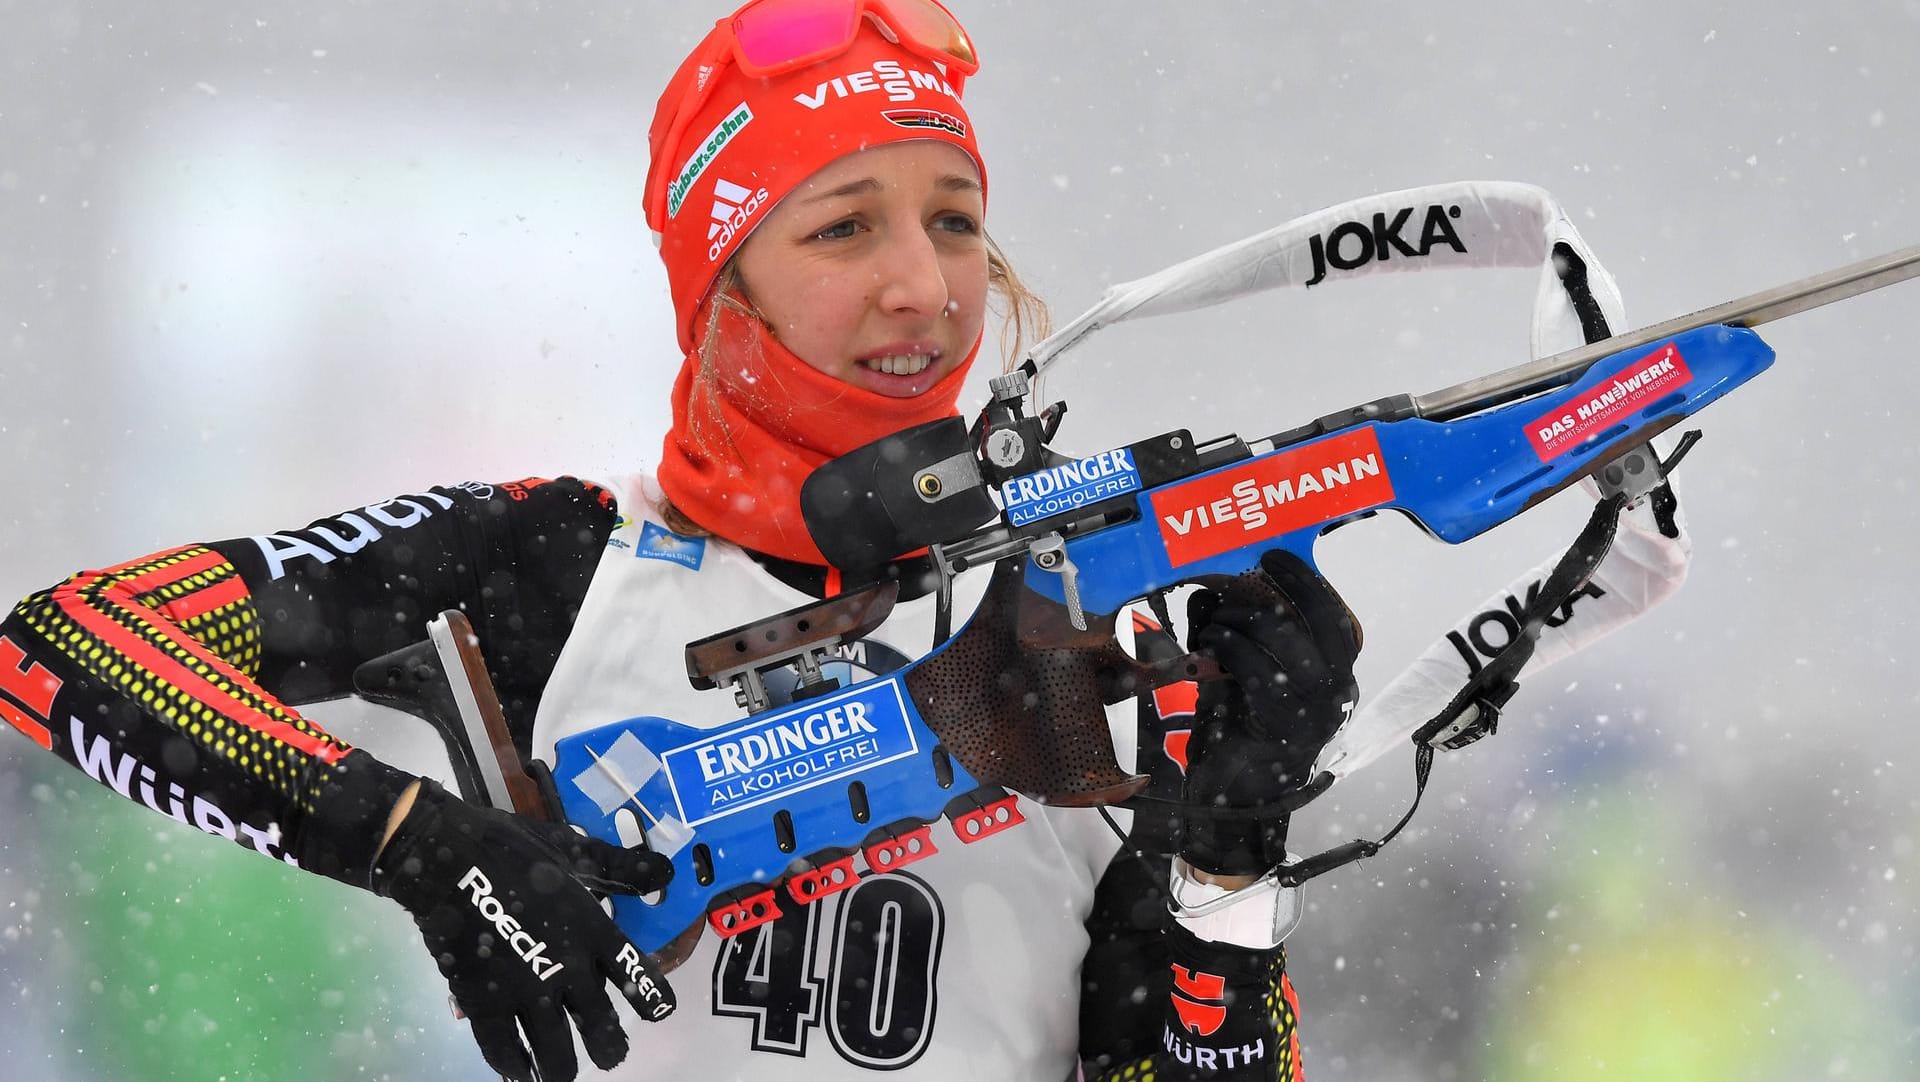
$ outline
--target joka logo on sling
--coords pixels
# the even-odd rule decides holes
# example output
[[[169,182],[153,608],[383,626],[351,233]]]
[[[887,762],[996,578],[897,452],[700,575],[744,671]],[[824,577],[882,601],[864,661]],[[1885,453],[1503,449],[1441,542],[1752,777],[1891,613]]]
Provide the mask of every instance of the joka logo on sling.
[[[1391,479],[1384,471],[1378,437],[1371,425],[1329,436],[1298,448],[1272,453],[1154,492],[1150,498],[1171,565],[1176,567],[1385,503],[1395,497]]]
[[[891,679],[807,701],[763,718],[752,719],[661,755],[683,821],[693,826],[916,753],[917,742],[899,680]]]
[[[1403,258],[1425,257],[1439,244],[1465,255],[1468,250],[1448,220],[1461,216],[1460,206],[1432,204],[1425,208],[1424,219],[1417,242],[1410,244],[1402,235],[1416,208],[1401,208],[1390,220],[1385,213],[1373,213],[1370,223],[1350,220],[1335,227],[1324,237],[1314,234],[1309,242],[1314,274],[1304,285],[1311,287],[1325,279],[1328,265],[1340,270],[1354,270],[1370,262],[1388,260],[1396,252]]]
[[[1504,608],[1495,606],[1482,611],[1447,633],[1447,640],[1453,645],[1465,664],[1468,675],[1475,675],[1484,667],[1481,658],[1492,660],[1517,638],[1530,610],[1537,601],[1545,580],[1536,578],[1526,589],[1524,601],[1510,592],[1503,597]],[[1590,580],[1543,621],[1546,628],[1559,628],[1574,617],[1576,604],[1583,598],[1603,599],[1609,594]],[[1501,635],[1497,643],[1489,633],[1494,626],[1500,628]]]
[[[738,105],[699,143],[696,151],[668,187],[668,217],[675,217],[693,185],[732,139],[753,120],[753,113],[743,101]]]
[[[1672,343],[1638,362],[1622,375],[1603,385],[1594,386],[1585,398],[1567,403],[1565,409],[1538,418],[1528,426],[1527,436],[1540,459],[1548,462],[1583,442],[1590,436],[1611,427],[1626,414],[1690,382],[1693,378],[1687,364]]]
[[[717,261],[730,243],[745,227],[752,217],[769,200],[769,191],[764,187],[752,191],[722,178],[716,179],[708,236],[712,242],[708,253],[709,261]]]

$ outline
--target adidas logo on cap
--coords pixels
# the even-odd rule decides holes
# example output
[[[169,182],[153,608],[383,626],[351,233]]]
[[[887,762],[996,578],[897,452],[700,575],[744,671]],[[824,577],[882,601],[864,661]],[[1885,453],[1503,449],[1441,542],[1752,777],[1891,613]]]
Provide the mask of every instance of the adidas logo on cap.
[[[710,262],[717,261],[721,254],[744,229],[757,211],[763,207],[770,197],[767,188],[749,189],[722,178],[716,178],[708,235],[710,242],[708,257]]]

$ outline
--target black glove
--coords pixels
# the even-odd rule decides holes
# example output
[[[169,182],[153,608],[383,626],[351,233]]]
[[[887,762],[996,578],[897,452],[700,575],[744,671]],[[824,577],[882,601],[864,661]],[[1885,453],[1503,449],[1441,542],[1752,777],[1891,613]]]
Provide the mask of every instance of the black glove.
[[[1286,812],[1213,818],[1200,809],[1228,811],[1275,803],[1307,786],[1316,757],[1345,721],[1358,697],[1353,668],[1359,649],[1359,632],[1351,614],[1332,587],[1290,553],[1278,549],[1262,555],[1261,567],[1268,582],[1235,582],[1222,593],[1201,589],[1189,600],[1189,646],[1216,661],[1227,677],[1200,685],[1185,784],[1185,802],[1198,812],[1186,821],[1182,855],[1194,867],[1219,875],[1259,875],[1285,860]],[[1265,588],[1269,582],[1278,595],[1278,605]]]
[[[565,824],[545,823],[465,802],[424,779],[413,805],[375,862],[372,882],[377,893],[392,897],[413,915],[490,1067],[506,1077],[531,1082],[535,1062],[543,1082],[568,1082],[577,1071],[569,1014],[594,1064],[609,1070],[624,1059],[629,1043],[603,984],[614,981],[642,1019],[657,1020],[672,1012],[676,999],[658,969],[622,934],[591,891],[644,894],[662,888],[673,873],[669,859],[648,851],[622,848],[579,834]],[[532,1061],[515,1022],[531,1045]]]

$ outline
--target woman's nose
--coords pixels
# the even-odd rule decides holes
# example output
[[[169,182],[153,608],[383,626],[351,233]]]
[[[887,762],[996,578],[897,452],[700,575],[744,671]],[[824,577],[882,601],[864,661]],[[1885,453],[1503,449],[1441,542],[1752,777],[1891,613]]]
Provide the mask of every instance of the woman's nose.
[[[934,243],[920,228],[895,232],[896,241],[888,245],[884,262],[879,271],[881,277],[878,300],[883,311],[907,314],[938,314],[945,310],[950,295]]]

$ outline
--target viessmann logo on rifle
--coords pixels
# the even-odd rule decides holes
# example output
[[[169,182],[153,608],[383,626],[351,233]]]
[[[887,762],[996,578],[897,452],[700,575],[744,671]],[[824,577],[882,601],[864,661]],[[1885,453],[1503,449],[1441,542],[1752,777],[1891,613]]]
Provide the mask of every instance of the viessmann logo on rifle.
[[[918,747],[898,680],[889,680],[804,702],[780,713],[758,718],[665,753],[662,758],[683,821],[696,825],[916,753]]]
[[[1009,523],[1017,527],[1050,516],[1138,490],[1141,486],[1139,475],[1129,451],[1122,447],[1092,457],[1012,478],[1003,486],[1002,497]]]
[[[1171,566],[1177,567],[1390,501],[1395,496],[1391,480],[1384,470],[1378,437],[1371,426],[1333,435],[1294,449],[1273,453],[1153,492],[1150,499]]]
[[[1548,462],[1585,441],[1588,437],[1611,427],[1626,415],[1691,382],[1693,375],[1675,346],[1670,343],[1632,365],[1610,381],[1593,387],[1586,398],[1568,403],[1564,409],[1536,418],[1528,427],[1527,436],[1540,460]]]

